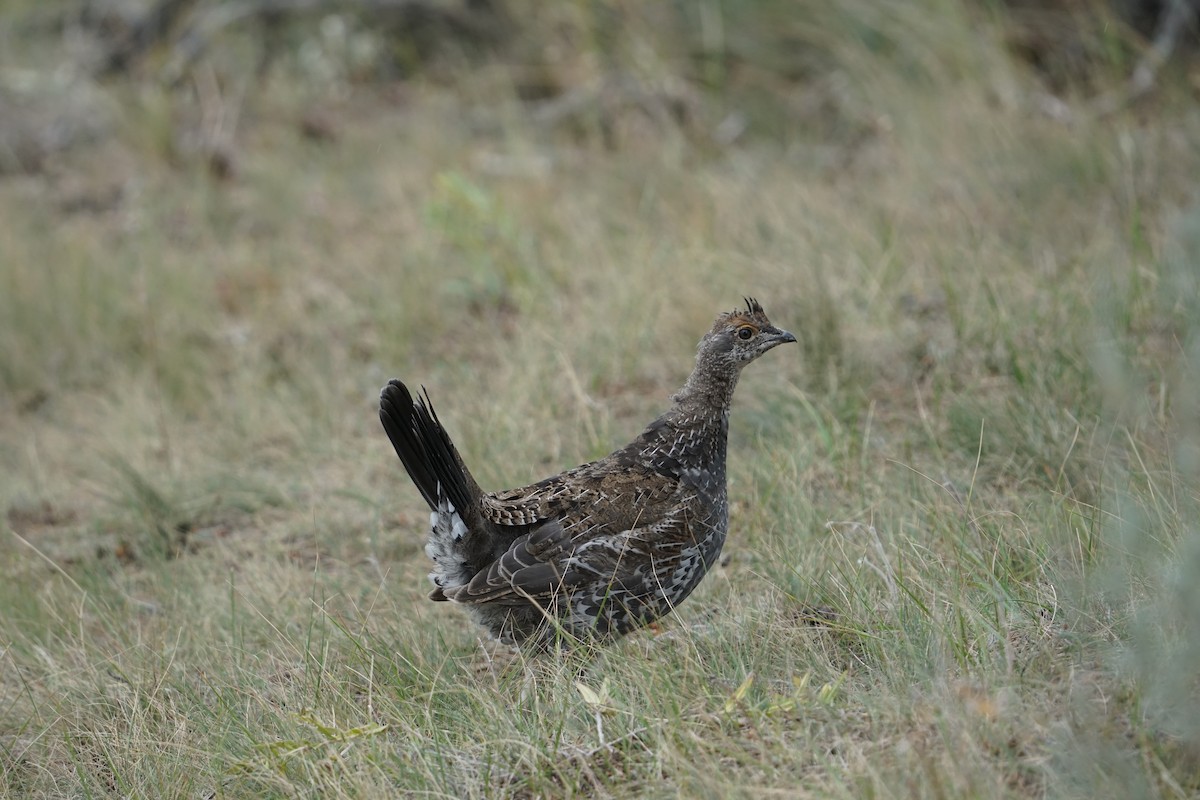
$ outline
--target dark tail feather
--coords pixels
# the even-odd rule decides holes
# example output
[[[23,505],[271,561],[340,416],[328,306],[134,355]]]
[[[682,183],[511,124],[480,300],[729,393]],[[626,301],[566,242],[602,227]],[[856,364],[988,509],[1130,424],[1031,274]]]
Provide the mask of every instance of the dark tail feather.
[[[427,394],[415,401],[403,383],[393,379],[382,389],[380,401],[380,418],[386,432],[409,475],[432,510],[438,510],[438,484],[460,515],[469,514],[473,500],[480,493],[449,437],[441,426]]]

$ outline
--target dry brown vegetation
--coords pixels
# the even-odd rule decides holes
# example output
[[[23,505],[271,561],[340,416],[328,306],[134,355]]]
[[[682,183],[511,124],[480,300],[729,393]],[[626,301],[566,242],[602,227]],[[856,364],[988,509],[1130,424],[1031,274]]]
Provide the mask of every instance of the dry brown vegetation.
[[[328,52],[334,21],[296,29],[272,64],[256,75],[253,33],[233,34],[173,87],[152,71],[85,85],[105,133],[0,177],[0,796],[30,796],[1193,797],[1200,791],[1200,481],[1200,227],[1197,70],[1185,57],[1163,68],[1153,94],[1111,114],[1093,115],[1090,98],[1128,75],[1138,40],[1087,49],[1087,80],[1047,81],[1014,52],[1012,19],[1001,10],[938,0],[903,5],[860,1],[760,17],[702,3],[733,57],[688,61],[629,8],[617,44],[575,3],[543,22],[557,106],[530,105],[528,64],[479,66],[449,58],[407,77],[367,80]],[[731,438],[731,531],[725,562],[670,620],[594,654],[494,664],[461,613],[425,602],[424,513],[374,416],[378,388],[393,375],[426,386],[484,487],[511,486],[603,454],[634,436],[686,376],[697,337],[747,293],[803,342],[748,369],[735,404]],[[74,80],[53,71],[63,39],[23,39],[24,15],[0,17],[5,85],[43,100]],[[805,66],[793,75],[753,45],[773,29]]]

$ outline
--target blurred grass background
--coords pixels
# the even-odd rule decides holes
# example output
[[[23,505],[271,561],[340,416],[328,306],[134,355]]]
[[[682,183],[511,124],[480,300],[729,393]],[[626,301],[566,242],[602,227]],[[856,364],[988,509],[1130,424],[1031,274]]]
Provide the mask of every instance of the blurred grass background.
[[[1146,53],[1165,5],[1122,3],[873,2],[507,3],[281,4],[218,26],[238,4],[7,3],[0,23],[0,792],[3,796],[880,797],[1193,797],[1200,793],[1200,402],[1197,271],[1200,267],[1200,75],[1186,34],[1148,93],[1109,106]],[[588,658],[542,659],[493,669],[464,614],[425,602],[424,510],[375,420],[377,390],[393,375],[426,387],[484,488],[515,486],[604,454],[632,438],[687,376],[698,336],[747,293],[802,342],[753,366],[738,389],[730,442],[731,531],[724,562],[672,618]],[[130,44],[151,7],[177,14],[143,51]]]

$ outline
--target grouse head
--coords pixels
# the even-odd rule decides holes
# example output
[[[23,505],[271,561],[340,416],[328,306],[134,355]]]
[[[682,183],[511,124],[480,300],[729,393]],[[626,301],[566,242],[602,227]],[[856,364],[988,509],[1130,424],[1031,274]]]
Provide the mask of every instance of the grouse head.
[[[733,368],[738,369],[778,345],[797,341],[793,334],[772,325],[760,303],[753,298],[745,298],[746,308],[722,314],[717,318],[712,328],[700,342],[700,354],[718,363],[724,363]]]

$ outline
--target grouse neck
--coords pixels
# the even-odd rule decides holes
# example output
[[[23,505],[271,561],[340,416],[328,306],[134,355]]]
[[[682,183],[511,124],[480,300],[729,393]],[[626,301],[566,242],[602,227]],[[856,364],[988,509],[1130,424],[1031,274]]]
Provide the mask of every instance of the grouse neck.
[[[714,416],[726,416],[730,408],[734,391],[736,387],[740,370],[717,370],[702,359],[698,359],[696,366],[684,385],[672,398],[676,407],[693,413],[705,411]]]

